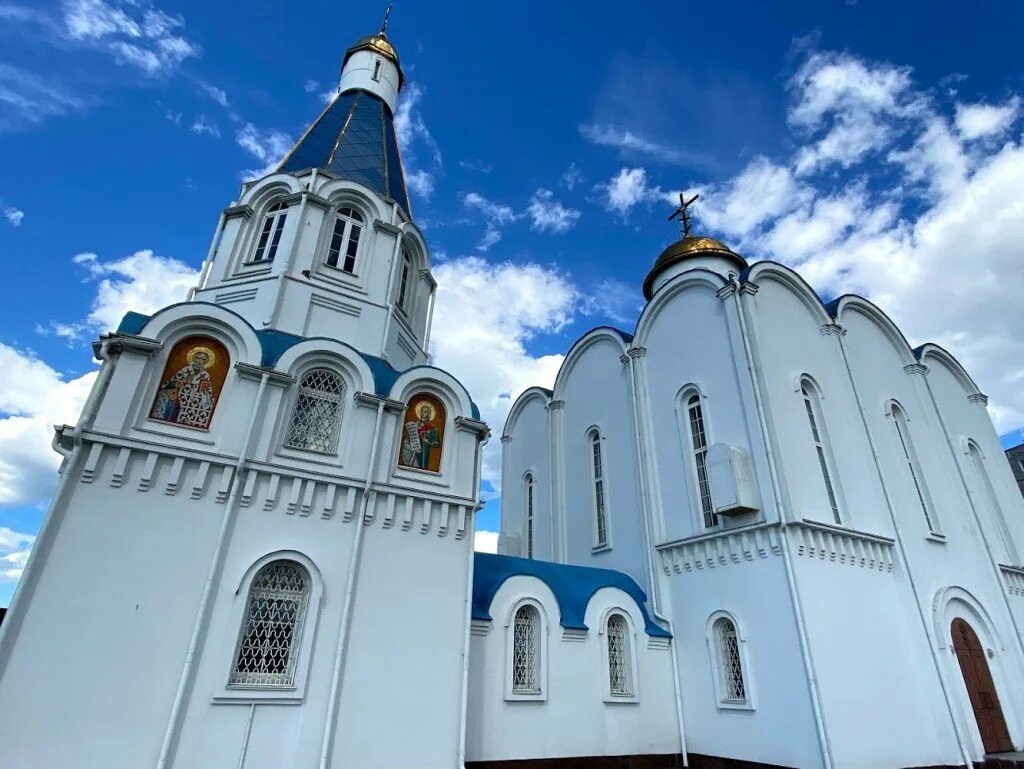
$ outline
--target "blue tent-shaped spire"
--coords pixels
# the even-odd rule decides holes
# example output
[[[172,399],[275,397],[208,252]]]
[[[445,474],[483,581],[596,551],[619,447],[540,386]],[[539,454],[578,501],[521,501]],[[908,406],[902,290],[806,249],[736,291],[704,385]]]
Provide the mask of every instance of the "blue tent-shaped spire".
[[[293,173],[312,168],[322,168],[339,177],[356,181],[397,202],[407,217],[411,218],[408,195],[397,143],[391,110],[384,101],[367,91],[353,90],[339,94],[283,161],[278,170]]]

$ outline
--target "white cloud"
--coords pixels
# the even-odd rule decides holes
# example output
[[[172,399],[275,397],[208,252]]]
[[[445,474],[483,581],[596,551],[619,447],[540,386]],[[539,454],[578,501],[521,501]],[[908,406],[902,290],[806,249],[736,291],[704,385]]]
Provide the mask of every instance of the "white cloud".
[[[494,531],[482,530],[476,530],[474,540],[474,550],[478,552],[493,553],[497,553],[497,548],[499,533]]]
[[[541,188],[536,191],[529,201],[526,212],[531,221],[531,228],[540,232],[563,233],[570,230],[581,216],[581,212],[564,206],[559,201],[555,200],[551,191]]]
[[[477,245],[477,250],[484,252],[501,240],[503,227],[515,221],[518,217],[513,208],[505,204],[492,202],[476,192],[471,192],[463,196],[463,204],[468,208],[480,211],[484,216],[486,224],[485,234]]]
[[[436,365],[448,371],[466,386],[494,434],[485,448],[483,478],[497,489],[500,485],[500,433],[512,402],[526,388],[534,385],[551,386],[563,355],[532,355],[526,345],[537,334],[558,332],[570,322],[580,306],[581,298],[568,277],[554,269],[535,264],[491,264],[475,256],[447,259],[433,270],[438,284],[431,349]]]
[[[4,207],[2,211],[3,215],[12,226],[19,227],[23,220],[25,215],[23,211],[15,207],[10,206]]]
[[[247,123],[236,132],[236,143],[263,164],[263,168],[246,170],[242,172],[243,180],[257,179],[274,172],[281,161],[293,146],[293,139],[288,135],[275,129],[259,129],[251,123]]]
[[[0,582],[17,581],[21,576],[36,536],[15,531],[7,527],[0,526]]]
[[[56,482],[56,472],[60,459],[50,446],[54,424],[73,424],[77,419],[95,376],[95,371],[73,379],[67,379],[32,353],[0,343],[0,505],[40,504],[48,499]],[[5,532],[0,528],[0,556],[8,556],[18,548],[6,549]],[[17,569],[17,564],[11,563],[5,570]],[[0,564],[0,572],[6,568]]]
[[[898,133],[895,121],[920,114],[924,103],[911,87],[910,69],[885,64],[873,65],[846,53],[816,52],[807,58],[788,85],[794,99],[788,118],[791,125],[814,142],[802,148],[795,161],[795,173],[802,175],[837,165],[845,169],[859,162],[872,151],[878,152],[888,147]]]
[[[201,49],[182,35],[185,25],[184,19],[179,16],[172,16],[154,7],[145,8],[134,2],[110,3],[99,0],[65,0],[63,7],[63,20],[68,38],[79,43],[94,45],[110,53],[119,64],[126,64],[139,68],[147,77],[163,77],[175,72],[184,60],[201,55]]]
[[[580,183],[583,181],[583,175],[581,170],[576,162],[571,162],[561,177],[561,182],[562,186],[571,191]]]
[[[218,87],[200,80],[196,82],[200,92],[206,95],[222,107],[226,108],[230,105],[226,91]]]
[[[319,81],[313,80],[307,80],[304,86],[305,93],[313,93],[319,90],[320,86]]]
[[[199,115],[194,121],[189,131],[197,135],[201,135],[205,134],[215,138],[220,138],[221,134],[218,125],[214,122],[210,120],[204,115]]]
[[[1019,115],[1021,101],[1019,97],[1015,96],[1002,105],[994,105],[982,103],[968,104],[956,103],[955,125],[961,136],[966,140],[1001,136],[1008,130]]]
[[[660,162],[683,165],[703,163],[703,159],[686,151],[651,140],[629,130],[610,125],[580,124],[579,131],[585,139],[596,145],[616,148],[625,156],[643,155]]]
[[[605,209],[616,213],[625,218],[637,204],[658,201],[674,202],[678,193],[664,191],[660,186],[649,186],[646,168],[628,168],[624,167],[606,183],[596,184],[594,189],[601,194],[601,203]]]
[[[433,175],[422,169],[406,174],[406,183],[409,190],[423,198],[429,200],[433,193],[435,184]]]
[[[809,190],[796,181],[790,169],[759,156],[755,158],[734,178],[723,184],[708,186],[704,191],[698,205],[699,214],[711,231],[736,237],[743,241],[753,234],[765,221],[788,213],[801,204],[807,202],[810,196]]]
[[[39,125],[47,118],[64,115],[82,110],[90,104],[90,100],[68,89],[66,85],[57,81],[8,64],[0,63],[0,130],[18,130]]]
[[[128,310],[149,313],[171,304],[184,301],[188,290],[198,283],[199,272],[175,259],[156,255],[147,248],[115,261],[103,262],[94,253],[83,253],[74,257],[73,261],[87,270],[91,279],[97,282],[96,293],[85,326],[94,331],[114,330]]]

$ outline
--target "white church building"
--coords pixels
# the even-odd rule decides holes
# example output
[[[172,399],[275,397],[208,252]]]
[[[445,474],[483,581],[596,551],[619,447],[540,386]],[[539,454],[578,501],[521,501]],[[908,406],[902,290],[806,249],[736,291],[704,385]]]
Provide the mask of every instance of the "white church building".
[[[0,633],[0,766],[4,769],[665,769],[669,767],[863,769],[971,766],[1024,745],[1024,505],[1000,448],[982,393],[952,355],[932,344],[912,350],[890,319],[863,297],[843,296],[826,305],[794,271],[773,262],[750,264],[719,241],[686,233],[657,259],[643,286],[647,302],[632,332],[595,328],[570,348],[552,391],[531,387],[516,400],[503,431],[501,555],[473,554],[483,444],[490,434],[465,387],[427,360],[435,290],[429,250],[412,217],[393,120],[404,77],[384,29],[346,51],[338,93],[271,176],[249,182],[222,213],[198,285],[186,301],[147,315],[132,313],[93,345],[101,369],[77,425],[58,426],[53,446],[64,457],[58,487]]]

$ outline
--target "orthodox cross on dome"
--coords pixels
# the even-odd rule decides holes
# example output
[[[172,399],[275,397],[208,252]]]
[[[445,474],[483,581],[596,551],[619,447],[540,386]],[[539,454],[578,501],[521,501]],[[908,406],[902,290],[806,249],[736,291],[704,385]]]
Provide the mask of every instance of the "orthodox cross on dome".
[[[382,24],[379,34],[385,37],[390,14],[393,8],[394,3],[390,2],[386,10]]]
[[[679,194],[680,205],[668,218],[669,222],[677,218],[681,223],[683,237],[689,237],[692,226],[692,220],[689,209],[699,197],[699,194],[695,194],[692,198],[686,201],[684,193]]]

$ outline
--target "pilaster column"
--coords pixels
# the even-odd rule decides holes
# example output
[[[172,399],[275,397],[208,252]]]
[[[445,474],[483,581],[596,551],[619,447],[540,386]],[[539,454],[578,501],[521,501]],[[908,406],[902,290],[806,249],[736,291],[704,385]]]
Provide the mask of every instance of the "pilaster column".
[[[550,506],[551,548],[552,560],[563,563],[567,561],[565,497],[564,442],[564,410],[565,402],[561,400],[552,400],[548,404],[550,439],[550,483],[551,491]]]

